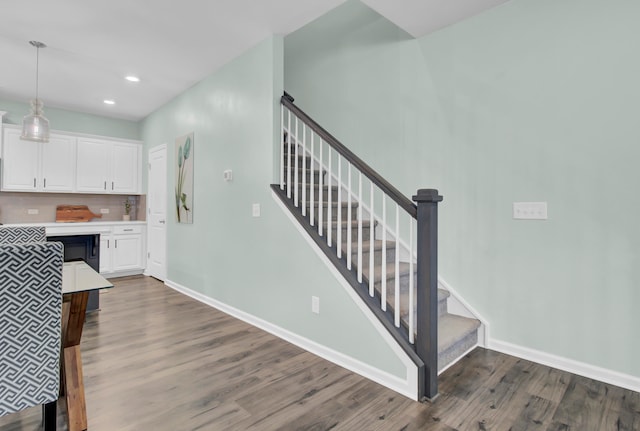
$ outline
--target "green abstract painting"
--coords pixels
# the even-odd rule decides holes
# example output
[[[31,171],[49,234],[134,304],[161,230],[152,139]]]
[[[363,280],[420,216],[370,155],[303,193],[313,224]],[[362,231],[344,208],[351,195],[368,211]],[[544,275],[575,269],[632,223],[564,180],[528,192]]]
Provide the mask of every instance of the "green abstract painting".
[[[193,132],[176,139],[175,148],[176,152],[175,157],[176,162],[175,203],[177,222],[190,224],[193,223],[193,178],[194,156],[194,135]]]

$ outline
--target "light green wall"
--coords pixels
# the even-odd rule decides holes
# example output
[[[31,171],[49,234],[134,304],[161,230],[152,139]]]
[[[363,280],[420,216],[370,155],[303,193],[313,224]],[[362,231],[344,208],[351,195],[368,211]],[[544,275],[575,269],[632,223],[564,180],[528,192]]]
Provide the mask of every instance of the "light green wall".
[[[493,338],[640,377],[640,344],[636,342],[640,319],[640,228],[637,221],[640,203],[633,186],[640,183],[640,130],[638,123],[640,60],[635,49],[640,36],[640,2],[628,0],[511,0],[502,6],[418,40],[411,40],[406,34],[358,2],[351,0],[331,13],[285,38],[285,88],[300,106],[407,195],[423,187],[438,188],[445,197],[440,212],[440,274],[489,320]],[[515,221],[511,216],[513,201],[548,201],[548,221]]]
[[[127,139],[139,139],[139,127],[138,122],[116,119],[78,112],[48,107],[45,104],[45,116],[49,119],[52,130],[99,135]],[[8,124],[21,124],[23,117],[30,112],[30,105],[26,103],[0,99],[0,111],[6,111],[7,113],[3,118],[3,123]]]
[[[283,89],[283,42],[281,37],[274,37],[263,42],[219,70],[146,118],[141,125],[141,133],[147,149],[163,143],[168,144],[169,182],[174,185],[175,166],[174,143],[176,137],[194,131],[194,224],[176,224],[174,212],[170,211],[168,221],[168,279],[189,288],[395,375],[404,377],[404,367],[302,237],[272,198],[269,184],[273,182],[274,143],[278,142],[279,112],[278,101]],[[317,315],[311,313],[311,295],[320,296],[321,313]],[[261,218],[252,218],[252,203],[262,204]],[[225,169],[233,169],[233,182],[224,183],[222,174]],[[168,202],[174,202],[172,186],[168,193]]]

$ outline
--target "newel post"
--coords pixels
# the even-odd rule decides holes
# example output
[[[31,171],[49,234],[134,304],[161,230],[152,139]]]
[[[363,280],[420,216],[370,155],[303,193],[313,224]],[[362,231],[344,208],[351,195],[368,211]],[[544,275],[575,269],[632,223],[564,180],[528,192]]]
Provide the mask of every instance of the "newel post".
[[[419,397],[434,400],[438,393],[437,377],[438,373],[438,297],[437,293],[438,279],[437,259],[438,253],[437,243],[438,235],[438,224],[437,219],[438,205],[443,199],[435,189],[421,189],[411,198],[417,203],[417,278],[416,282],[417,292],[417,314],[416,321],[417,327],[416,352],[425,364],[424,380],[419,383]]]

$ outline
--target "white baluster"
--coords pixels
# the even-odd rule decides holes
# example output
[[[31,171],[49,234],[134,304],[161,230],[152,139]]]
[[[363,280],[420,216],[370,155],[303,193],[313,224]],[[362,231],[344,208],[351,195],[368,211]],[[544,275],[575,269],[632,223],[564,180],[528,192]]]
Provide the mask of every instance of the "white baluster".
[[[333,220],[332,207],[332,195],[331,191],[332,179],[332,149],[330,145],[327,145],[328,151],[328,160],[327,199],[327,238],[328,246],[331,247],[332,243],[332,233],[331,224]]]
[[[319,186],[318,214],[318,231],[320,236],[323,236],[323,172],[324,167],[323,162],[323,142],[320,137],[319,148],[320,152],[319,163],[319,178],[318,182]],[[327,228],[330,229],[329,222],[327,224]]]
[[[281,137],[279,145],[280,145],[280,155],[281,153],[280,162],[280,189],[284,191],[284,176],[285,168],[284,164],[285,156],[284,152],[285,144],[285,140],[284,135],[285,137],[284,120],[284,106],[280,104],[281,110],[280,114],[281,116]]]
[[[287,183],[286,181],[287,189],[287,198],[291,200],[291,141],[292,137],[291,128],[291,112],[292,111],[288,110],[288,124],[287,133],[288,137],[287,142]]]
[[[298,122],[298,118],[296,115],[295,120],[295,140],[296,138],[295,147],[295,159],[294,166],[295,164],[294,177],[294,206],[297,208],[299,205],[299,148]]]
[[[412,345],[415,341],[414,339],[416,330],[415,317],[415,296],[416,294],[414,290],[414,260],[413,245],[414,241],[413,232],[413,227],[414,219],[409,215],[409,272],[410,276],[409,283],[409,341]]]
[[[306,124],[303,122],[302,129],[303,136],[302,141],[303,144],[302,157],[303,155],[302,162],[302,215],[306,217],[306,159],[307,155],[306,148]]]
[[[352,200],[351,163],[348,163],[348,196],[347,219],[348,217],[347,226],[347,233],[348,241],[346,242],[347,246],[347,269],[350,270],[352,269]]]
[[[374,186],[372,182],[370,182],[370,229],[369,236],[370,240],[369,269],[369,293],[372,298],[374,295],[374,254],[374,238],[375,234],[374,223]]]
[[[337,224],[336,237],[337,255],[338,259],[342,258],[342,157],[338,152],[338,180],[337,215]]]
[[[386,311],[386,307],[387,303],[386,298],[386,276],[387,272],[386,271],[387,267],[386,262],[386,237],[387,233],[386,206],[386,197],[384,193],[382,195],[382,254],[381,277],[381,307],[383,311]]]
[[[363,238],[362,240],[363,232],[362,219],[363,215],[362,210],[363,205],[362,204],[363,200],[362,193],[362,172],[359,171],[358,198],[358,241],[357,250],[358,254],[357,267],[357,274],[358,282],[362,283],[362,267],[363,253],[362,246]]]
[[[314,181],[314,177],[313,173],[315,153],[314,150],[314,134],[313,130],[310,131],[311,137],[311,151],[310,149],[311,156],[309,169],[310,177],[310,222],[311,226],[314,226],[314,212],[315,204],[314,197],[315,199]]]
[[[395,215],[396,219],[395,232],[395,295],[394,299],[395,321],[395,326],[400,328],[400,261],[399,257],[400,253],[399,246],[400,242],[399,221],[399,206],[396,202],[396,211]]]

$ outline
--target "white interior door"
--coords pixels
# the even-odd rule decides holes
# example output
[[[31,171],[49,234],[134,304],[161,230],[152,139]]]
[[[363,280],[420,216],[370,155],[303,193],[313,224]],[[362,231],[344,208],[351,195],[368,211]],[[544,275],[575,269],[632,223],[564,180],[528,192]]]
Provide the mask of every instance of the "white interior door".
[[[163,145],[152,148],[149,152],[148,193],[147,195],[148,215],[147,223],[148,227],[148,239],[147,274],[162,281],[166,280],[166,224],[167,202],[167,145]]]

